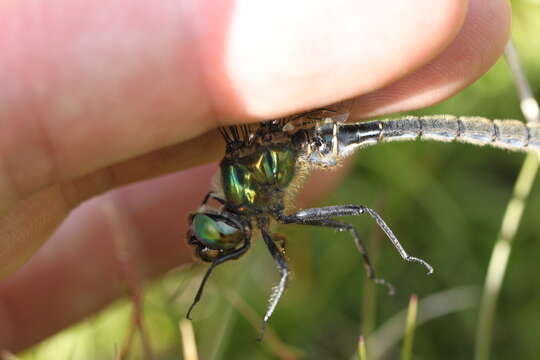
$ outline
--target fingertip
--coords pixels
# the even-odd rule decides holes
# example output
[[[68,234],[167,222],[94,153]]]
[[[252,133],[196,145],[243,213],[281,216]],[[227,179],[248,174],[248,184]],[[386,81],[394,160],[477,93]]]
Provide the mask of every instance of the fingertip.
[[[236,108],[232,108],[222,101],[215,101],[221,113],[230,115],[230,122],[243,118],[266,119],[327,104],[373,90],[391,82],[424,65],[444,49],[455,37],[461,27],[467,11],[467,1],[446,0],[437,2],[418,0],[404,2],[388,0],[376,2],[363,2],[353,1],[336,4],[323,1],[305,1],[295,4],[270,3],[264,6],[259,3],[239,2],[229,28],[228,44],[224,54],[224,71],[228,80],[229,89],[233,89],[237,100],[230,103]],[[212,99],[217,99],[219,90],[214,87]]]
[[[485,73],[500,57],[509,38],[511,19],[511,10],[507,0],[471,0],[464,24],[454,41],[441,53],[434,59],[423,67],[394,83],[355,99],[355,108],[353,112],[353,117],[358,118],[372,117],[399,112],[408,111],[432,105],[453,95],[472,83]]]

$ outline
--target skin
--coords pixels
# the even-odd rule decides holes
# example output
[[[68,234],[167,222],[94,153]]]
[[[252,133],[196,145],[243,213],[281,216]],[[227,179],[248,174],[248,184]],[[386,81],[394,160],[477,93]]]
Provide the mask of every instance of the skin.
[[[480,77],[500,57],[509,34],[510,10],[506,0],[397,0],[332,2],[308,0],[294,2],[214,1],[164,1],[110,0],[107,4],[77,0],[19,1],[0,3],[0,276],[0,348],[19,351],[96,311],[124,293],[128,273],[141,282],[193,258],[185,244],[186,214],[195,208],[209,188],[209,180],[224,147],[215,130],[220,125],[252,122],[295,113],[355,96],[354,119],[425,107],[447,98]],[[306,204],[337,184],[338,171],[309,182],[301,204]]]

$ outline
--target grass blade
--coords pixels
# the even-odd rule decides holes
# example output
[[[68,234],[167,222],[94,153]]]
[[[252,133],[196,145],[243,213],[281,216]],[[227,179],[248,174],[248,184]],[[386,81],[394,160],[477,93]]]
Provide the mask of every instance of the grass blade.
[[[445,315],[462,311],[476,306],[479,297],[475,287],[460,287],[433,294],[426,297],[419,301],[419,305],[422,309],[422,312],[418,314],[416,322],[417,327],[433,319],[441,317]],[[404,331],[407,315],[407,310],[402,310],[375,330],[367,340],[367,347],[369,347],[370,359],[380,359],[401,339],[405,336]]]
[[[538,156],[532,153],[527,155],[518,175],[512,196],[505,211],[498,237],[495,243],[489,263],[482,295],[475,345],[475,360],[489,360],[492,338],[492,331],[495,315],[497,301],[507,267],[509,257],[511,252],[512,242],[519,226],[527,199],[538,171]],[[505,50],[506,59],[514,77],[520,99],[521,110],[528,122],[540,122],[540,113],[538,103],[534,98],[529,84],[519,61],[516,49],[510,40]]]
[[[359,360],[367,360],[367,354],[364,336],[360,336],[359,338],[358,347],[358,356]]]
[[[412,359],[412,353],[414,333],[416,322],[418,306],[418,300],[417,296],[413,294],[410,299],[408,308],[406,324],[404,341],[402,351],[401,360],[408,360]]]
[[[198,360],[198,355],[195,338],[193,327],[191,321],[186,319],[182,319],[179,324],[180,331],[182,340],[182,346],[184,358],[186,360]]]

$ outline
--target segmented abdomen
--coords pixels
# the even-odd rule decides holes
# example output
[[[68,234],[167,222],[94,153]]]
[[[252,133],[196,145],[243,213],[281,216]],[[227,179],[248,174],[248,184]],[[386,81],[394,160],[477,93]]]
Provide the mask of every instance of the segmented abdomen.
[[[485,145],[517,151],[528,151],[533,150],[540,151],[540,124],[525,123],[517,120],[491,120],[479,117],[431,116],[423,117],[408,117],[395,120],[379,121],[381,130],[378,141],[395,141],[421,139],[447,142],[456,141],[480,145]]]
[[[330,167],[336,165],[339,160],[352,154],[356,149],[378,144],[384,142],[399,141],[430,140],[444,142],[450,142],[455,141],[479,145],[484,145],[517,151],[533,151],[540,152],[540,124],[525,123],[517,120],[491,120],[480,117],[459,117],[447,115],[437,115],[420,117],[411,116],[395,119],[373,121],[348,124],[327,121],[315,124],[309,137],[316,140],[307,147],[303,157],[304,161],[316,166]]]

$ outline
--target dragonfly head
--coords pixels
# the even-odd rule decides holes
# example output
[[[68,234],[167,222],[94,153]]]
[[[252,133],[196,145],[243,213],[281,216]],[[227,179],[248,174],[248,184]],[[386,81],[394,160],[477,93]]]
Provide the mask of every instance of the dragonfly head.
[[[196,248],[196,255],[203,261],[211,262],[237,249],[251,237],[251,227],[250,223],[239,216],[233,213],[225,211],[216,211],[207,208],[190,215],[190,229],[187,234],[188,242]]]

